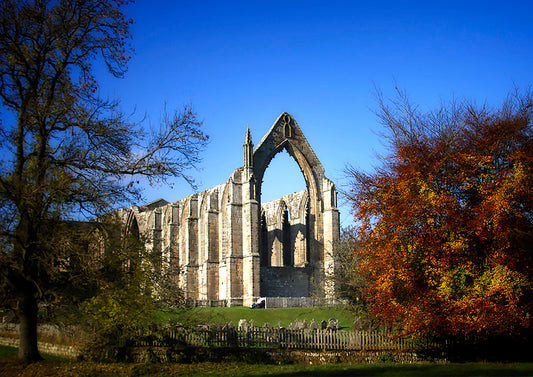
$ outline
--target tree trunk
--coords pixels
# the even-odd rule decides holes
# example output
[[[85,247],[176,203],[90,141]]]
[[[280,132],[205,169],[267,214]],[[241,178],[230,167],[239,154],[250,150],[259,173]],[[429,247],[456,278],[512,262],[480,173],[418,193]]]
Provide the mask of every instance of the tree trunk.
[[[19,304],[20,327],[19,328],[19,341],[18,360],[24,364],[28,364],[36,361],[43,360],[39,353],[37,345],[37,319],[38,309],[37,300],[32,292],[24,292],[23,296]]]

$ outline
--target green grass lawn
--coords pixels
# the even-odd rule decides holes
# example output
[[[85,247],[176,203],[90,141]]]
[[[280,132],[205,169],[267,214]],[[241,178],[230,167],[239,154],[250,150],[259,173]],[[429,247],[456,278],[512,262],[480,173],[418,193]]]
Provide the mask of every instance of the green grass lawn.
[[[278,321],[281,321],[281,327],[287,327],[296,320],[304,321],[304,319],[310,322],[313,318],[319,323],[323,320],[327,321],[332,317],[340,321],[341,328],[349,331],[354,320],[354,315],[348,310],[342,307],[326,308],[299,308],[251,309],[247,307],[231,307],[227,308],[194,308],[186,311],[173,309],[157,311],[153,321],[164,324],[177,322],[201,324],[212,323],[227,323],[231,321],[237,325],[240,319],[254,320],[254,325],[260,327],[267,322],[271,323],[274,327],[278,327]]]
[[[92,376],[117,377],[152,376],[156,377],[199,376],[234,376],[238,377],[251,376],[273,376],[284,377],[293,376],[297,377],[354,376],[430,377],[437,376],[533,376],[533,364],[523,363],[504,364],[494,363],[434,364],[430,363],[412,364],[393,364],[389,363],[361,364],[298,365],[272,365],[233,363],[212,363],[208,362],[191,364],[144,364],[102,363],[66,360],[51,360],[46,357],[44,361],[27,366],[19,365],[15,359],[16,349],[0,346],[0,376],[38,377],[53,376],[86,377]]]
[[[14,358],[16,357],[18,353],[18,349],[13,347],[3,346],[0,345],[0,358]],[[41,354],[41,355],[45,360],[58,361],[66,361],[69,359],[61,357],[53,355],[45,354]],[[0,376],[4,376],[1,372],[1,368],[0,371]]]
[[[4,357],[15,356],[17,355],[17,349],[12,347],[2,346],[0,346],[0,357]]]

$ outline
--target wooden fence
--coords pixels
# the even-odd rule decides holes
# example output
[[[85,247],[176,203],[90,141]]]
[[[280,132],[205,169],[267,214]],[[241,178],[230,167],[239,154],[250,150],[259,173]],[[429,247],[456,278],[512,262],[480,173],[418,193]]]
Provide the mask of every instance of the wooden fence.
[[[439,346],[425,340],[395,337],[391,333],[381,332],[348,331],[314,330],[308,329],[304,330],[251,328],[247,330],[239,330],[231,328],[225,329],[194,329],[178,327],[176,328],[164,328],[154,331],[140,330],[135,339],[128,342],[129,346],[172,346],[176,345],[196,347],[229,347],[268,348],[314,350],[351,350],[374,351],[394,350],[401,351],[414,351],[421,349],[435,348]]]

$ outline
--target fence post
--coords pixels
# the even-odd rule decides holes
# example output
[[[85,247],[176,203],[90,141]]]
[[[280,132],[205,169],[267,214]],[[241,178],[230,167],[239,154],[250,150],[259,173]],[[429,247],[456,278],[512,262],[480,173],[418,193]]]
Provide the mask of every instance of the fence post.
[[[165,328],[139,328],[135,330],[134,335],[130,341],[130,346],[169,346],[179,344],[197,347],[258,347],[262,348],[275,347],[282,349],[353,350],[368,351],[402,351],[415,350],[415,346],[426,347],[447,347],[426,339],[421,340],[417,345],[412,338],[400,337],[394,337],[392,331],[358,331],[348,332],[341,330],[335,331],[318,329],[314,330],[308,329],[262,328],[252,327],[243,332],[229,326],[222,329],[218,328],[210,328],[206,329],[177,327]]]

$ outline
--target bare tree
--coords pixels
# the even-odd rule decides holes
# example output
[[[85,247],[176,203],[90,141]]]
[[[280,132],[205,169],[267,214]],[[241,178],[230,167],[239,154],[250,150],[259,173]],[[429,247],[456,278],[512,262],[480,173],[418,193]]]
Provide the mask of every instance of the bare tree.
[[[208,137],[200,130],[201,124],[190,107],[164,117],[159,129],[148,132],[120,112],[116,101],[102,100],[98,95],[98,84],[93,74],[93,63],[102,60],[114,77],[124,76],[131,53],[129,26],[131,22],[123,13],[124,2],[112,0],[31,0],[25,1],[3,0],[0,5],[0,96],[1,100],[0,141],[0,283],[2,302],[15,308],[20,321],[20,335],[19,360],[28,363],[40,359],[37,347],[37,319],[38,303],[54,291],[53,279],[67,253],[73,247],[60,231],[67,220],[100,215],[114,207],[139,197],[138,177],[146,177],[152,182],[161,182],[170,177],[180,177],[193,184],[187,170],[199,162],[198,154],[205,146]]]

